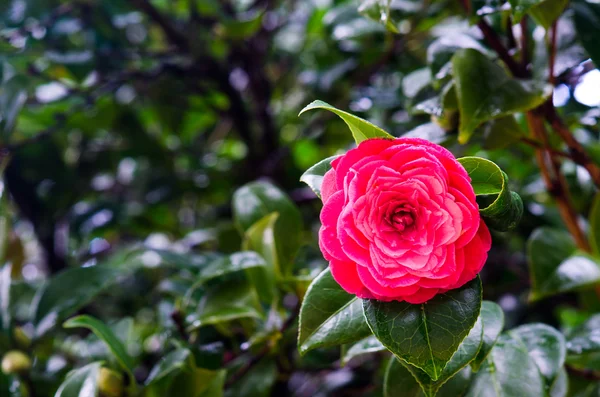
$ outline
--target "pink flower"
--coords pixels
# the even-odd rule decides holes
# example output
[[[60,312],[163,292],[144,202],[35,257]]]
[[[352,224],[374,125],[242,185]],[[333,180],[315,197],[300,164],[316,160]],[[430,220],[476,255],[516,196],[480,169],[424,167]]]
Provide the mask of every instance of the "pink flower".
[[[485,263],[491,244],[491,237],[487,227],[480,218],[474,192],[467,172],[449,151],[438,145],[416,138],[372,139],[363,141],[355,148],[332,162],[332,169],[325,174],[321,189],[324,206],[320,216],[322,224],[319,237],[321,251],[330,264],[332,275],[344,290],[359,297],[384,301],[406,301],[413,304],[422,303],[441,293],[457,288],[476,277]]]

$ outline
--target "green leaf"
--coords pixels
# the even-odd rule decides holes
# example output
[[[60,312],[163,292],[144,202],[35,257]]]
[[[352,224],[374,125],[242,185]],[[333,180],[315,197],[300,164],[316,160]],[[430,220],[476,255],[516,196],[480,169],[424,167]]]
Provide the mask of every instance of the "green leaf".
[[[12,266],[9,262],[0,268],[0,330],[9,335],[11,328],[11,318],[10,303],[11,293],[10,295],[12,279],[11,274],[12,270]]]
[[[357,342],[349,347],[343,354],[341,361],[342,365],[346,365],[349,361],[356,357],[364,355],[387,350],[375,336],[372,335]]]
[[[536,301],[546,297],[594,285],[600,281],[600,264],[592,257],[583,253],[577,253],[574,241],[568,232],[546,227],[535,229],[528,242],[527,251],[532,290],[529,297],[531,301]]]
[[[302,218],[298,209],[285,193],[270,183],[264,182],[252,182],[241,187],[234,193],[232,204],[235,222],[241,231],[245,233],[257,222],[266,216],[276,212],[280,215],[274,226],[274,235],[277,239],[277,256],[281,273],[286,276],[291,275],[293,260],[301,244],[302,232]]]
[[[367,139],[376,138],[387,138],[392,139],[392,136],[379,127],[365,120],[344,111],[342,111],[332,106],[325,102],[318,100],[311,103],[301,110],[300,115],[307,111],[315,109],[323,109],[328,110],[336,114],[348,125],[357,144]]]
[[[568,374],[563,366],[559,371],[559,372],[554,382],[551,387],[549,395],[551,397],[566,397],[569,389],[569,381]]]
[[[568,3],[568,0],[509,0],[515,17],[515,22],[519,22],[528,13],[538,24],[547,29],[556,21],[561,14]]]
[[[193,360],[193,357],[189,349],[182,348],[171,352],[164,356],[160,360],[152,369],[146,380],[145,385],[150,385],[155,384],[168,377],[180,371],[187,366],[191,365],[189,360]]]
[[[358,10],[358,12],[370,19],[377,22],[386,27],[387,30],[394,33],[400,33],[397,26],[406,18],[420,10],[420,5],[416,3],[408,1],[380,0],[362,0]]]
[[[101,366],[101,362],[94,362],[78,369],[71,371],[55,393],[54,397],[81,397],[96,396],[98,392],[98,377]]]
[[[124,370],[128,373],[132,382],[135,382],[135,378],[133,374],[134,368],[134,364],[133,360],[128,354],[126,349],[122,343],[114,334],[111,329],[99,320],[91,316],[85,315],[81,315],[70,319],[62,325],[66,328],[86,328],[90,330],[100,339],[106,344]]]
[[[483,130],[484,141],[483,145],[485,149],[493,150],[506,148],[518,141],[524,136],[524,132],[517,122],[514,116],[508,116],[489,121],[484,125]]]
[[[570,8],[573,10],[574,14],[573,18],[576,32],[580,42],[590,56],[596,67],[600,67],[600,47],[598,44],[597,40],[600,34],[600,4],[590,1],[576,1],[571,4]]]
[[[27,85],[27,79],[23,76],[14,76],[0,86],[0,129],[1,133],[0,140],[6,143],[13,131],[16,125],[18,116],[27,99],[27,93],[26,89]]]
[[[263,268],[263,272],[267,264],[261,256],[255,252],[251,251],[242,251],[224,257],[220,257],[212,261],[207,265],[201,269],[195,282],[185,295],[189,297],[198,288],[208,281],[215,278],[221,277],[225,275],[245,270],[257,268]]]
[[[589,219],[589,235],[590,245],[594,253],[598,256],[600,256],[600,193],[598,193],[595,198],[590,212]]]
[[[521,219],[523,212],[523,204],[519,195],[515,192],[511,192],[508,185],[508,177],[496,164],[489,160],[478,157],[465,157],[457,159],[465,168],[471,179],[471,183],[477,196],[486,196],[493,200],[490,204],[483,208],[480,208],[480,212],[487,226],[499,231],[507,231],[516,227]]]
[[[429,68],[421,68],[410,73],[405,76],[402,80],[402,90],[404,94],[407,98],[411,99],[415,97],[427,87],[431,84],[431,72]]]
[[[243,318],[261,318],[264,316],[254,289],[247,282],[233,281],[221,284],[208,291],[201,301],[199,307],[199,317],[193,322],[192,327],[196,328],[211,324],[217,324],[231,321]]]
[[[461,49],[456,52],[452,59],[452,66],[456,87],[460,113],[459,142],[463,144],[468,142],[477,127],[484,122],[510,115],[516,112],[523,112],[541,105],[552,92],[551,88],[544,83],[514,79],[508,76],[501,67],[476,50],[472,49]]]
[[[248,278],[255,288],[258,295],[262,302],[270,305],[277,293],[276,286],[276,282],[284,279],[281,268],[281,262],[277,252],[277,247],[278,243],[288,238],[288,235],[284,238],[276,240],[276,233],[275,231],[279,213],[272,213],[259,220],[250,228],[246,231],[242,247],[243,249],[257,251],[265,260],[270,265],[262,268],[247,269],[246,273]]]
[[[549,388],[554,382],[564,364],[566,355],[566,344],[564,336],[557,330],[547,325],[537,323],[535,324],[526,324],[510,330],[509,335],[513,338],[521,342],[527,348],[529,355],[537,365],[540,372],[544,378]]]
[[[218,397],[223,395],[223,386],[226,373],[224,370],[216,371],[196,367],[194,357],[190,350],[182,348],[169,353],[160,360],[152,369],[145,383],[147,387],[155,385],[162,385],[167,394],[163,395],[199,397]]]
[[[259,13],[250,18],[243,20],[231,20],[223,22],[223,36],[228,39],[237,40],[241,40],[246,39],[254,35],[261,28],[263,20],[264,13]]]
[[[231,385],[225,392],[225,397],[269,397],[271,394],[271,390],[277,378],[278,373],[275,361],[271,358],[267,357],[251,368],[246,375]]]
[[[528,13],[535,21],[537,23],[542,26],[547,30],[551,27],[554,22],[557,21],[565,9],[569,2],[568,0],[546,0],[540,2],[529,9]]]
[[[418,368],[411,365],[406,365],[407,369],[411,372],[421,387],[426,397],[431,397],[435,396],[440,388],[450,379],[469,364],[477,355],[482,345],[483,329],[481,318],[479,318],[475,324],[445,367],[437,380],[431,379],[428,374]]]
[[[331,161],[340,156],[333,156],[325,159],[317,163],[308,169],[304,173],[301,177],[300,180],[308,185],[319,198],[321,198],[321,187],[323,179],[325,173],[331,169]]]
[[[341,288],[333,278],[329,269],[326,269],[312,282],[307,291],[301,306],[299,321],[298,350],[302,355],[314,348],[335,346],[357,341],[369,335],[370,331],[364,319],[361,300],[349,294]]]
[[[486,50],[476,39],[469,35],[461,32],[449,36],[445,35],[432,42],[427,48],[427,62],[431,70],[431,74],[437,79],[441,79],[447,76],[450,69],[450,60],[457,50],[464,48],[472,48],[484,53]]]
[[[384,379],[384,397],[423,397],[425,395],[419,384],[409,370],[409,364],[402,364],[399,360],[392,358],[388,363]],[[438,397],[457,397],[462,396],[468,387],[471,374],[471,370],[467,365],[440,387],[436,395]]]
[[[392,357],[389,361],[384,378],[384,397],[395,397],[399,396],[406,397],[418,397],[422,395],[422,391],[416,380],[405,365],[401,364],[399,360],[394,357]]]
[[[479,276],[462,287],[436,296],[424,304],[414,305],[404,302],[384,302],[372,300],[363,300],[363,306],[367,322],[373,333],[382,343],[389,350],[402,360],[423,370],[434,380],[438,380],[447,364],[475,324],[480,312],[482,291]]]
[[[568,356],[566,361],[570,364],[579,368],[600,370],[600,314],[596,314],[591,317],[582,324],[575,328],[566,335],[566,344]]]
[[[468,397],[506,397],[510,396],[529,397],[537,397],[544,396],[546,388],[542,377],[535,362],[530,356],[526,348],[522,343],[507,335],[502,334],[481,369],[473,377],[470,389],[466,395]]]
[[[97,265],[90,267],[74,268],[68,269],[51,278],[37,293],[32,304],[33,322],[36,328],[35,336],[40,337],[60,322],[87,304],[98,294],[112,285],[120,274],[119,270],[108,266]]]
[[[483,339],[481,348],[478,353],[476,358],[471,363],[471,367],[477,372],[492,349],[504,326],[504,314],[500,306],[493,302],[483,300],[480,315],[483,325]]]

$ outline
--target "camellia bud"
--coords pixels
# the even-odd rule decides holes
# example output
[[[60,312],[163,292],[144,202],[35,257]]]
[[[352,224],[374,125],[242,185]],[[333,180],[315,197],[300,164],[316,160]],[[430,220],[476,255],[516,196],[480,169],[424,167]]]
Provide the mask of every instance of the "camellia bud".
[[[3,358],[1,363],[2,371],[6,374],[13,374],[26,373],[30,369],[32,364],[30,359],[27,355],[20,351],[14,350],[6,353]]]
[[[118,397],[122,396],[124,387],[123,383],[123,379],[122,375],[114,371],[107,368],[101,368],[99,373],[98,380],[98,387],[101,395],[108,397]]]

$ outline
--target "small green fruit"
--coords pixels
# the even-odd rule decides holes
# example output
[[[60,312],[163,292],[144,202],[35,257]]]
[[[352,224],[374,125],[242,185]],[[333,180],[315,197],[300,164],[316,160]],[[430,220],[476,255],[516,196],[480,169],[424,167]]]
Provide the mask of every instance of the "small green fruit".
[[[26,373],[30,369],[32,364],[30,359],[27,355],[20,351],[13,350],[6,353],[3,358],[1,363],[2,371],[6,374],[19,374]]]
[[[98,380],[98,387],[101,395],[107,397],[118,397],[122,396],[124,388],[123,379],[122,375],[114,371],[107,368],[101,368],[99,373]]]

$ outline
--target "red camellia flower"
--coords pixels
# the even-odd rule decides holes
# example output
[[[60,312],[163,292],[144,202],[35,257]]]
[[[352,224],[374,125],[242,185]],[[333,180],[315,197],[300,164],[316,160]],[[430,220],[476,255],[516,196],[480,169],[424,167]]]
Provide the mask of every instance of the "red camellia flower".
[[[460,287],[477,275],[485,263],[491,244],[491,237],[487,227],[480,218],[474,192],[467,172],[448,150],[425,140],[413,138],[373,139],[362,141],[358,147],[335,159],[330,170],[325,174],[321,189],[324,206],[321,213],[320,246],[324,256],[329,261],[332,275],[342,288],[358,297],[386,301],[405,301],[413,304],[422,303],[443,292]]]

